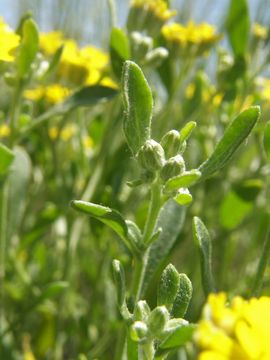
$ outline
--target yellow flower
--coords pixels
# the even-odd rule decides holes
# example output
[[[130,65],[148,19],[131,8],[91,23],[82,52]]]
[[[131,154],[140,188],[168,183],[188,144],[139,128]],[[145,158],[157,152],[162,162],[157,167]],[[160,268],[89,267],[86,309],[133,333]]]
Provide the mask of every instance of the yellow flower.
[[[3,124],[1,125],[0,126],[0,138],[5,138],[9,136],[10,134],[10,129],[8,125],[7,124]]]
[[[253,26],[252,30],[255,37],[259,38],[257,39],[265,40],[267,38],[268,34],[268,29],[262,25],[258,23],[254,23]]]
[[[203,314],[194,336],[194,339],[199,349],[199,360],[212,360],[216,359],[229,360],[266,360],[270,359],[269,335],[270,333],[270,297],[253,298],[249,300],[245,300],[240,297],[234,297],[229,305],[225,292],[217,294],[210,294],[203,310]]]
[[[45,90],[45,97],[48,102],[52,104],[56,104],[63,101],[70,93],[70,91],[68,88],[64,87],[59,84],[53,84],[48,86],[47,86]]]
[[[15,60],[14,51],[18,46],[20,41],[20,36],[18,35],[11,29],[9,27],[3,20],[0,16],[0,60],[7,62],[11,62]]]
[[[45,33],[40,33],[39,38],[40,47],[43,52],[47,55],[49,56],[54,55],[57,50],[64,42],[64,40],[63,35],[61,31],[53,31]]]
[[[89,150],[93,148],[94,144],[93,139],[88,135],[87,135],[83,137],[83,145],[86,150]]]
[[[145,12],[149,12],[153,14],[156,17],[164,22],[168,20],[172,17],[176,15],[176,11],[174,10],[169,10],[166,2],[162,0],[133,0],[131,4],[131,7],[138,8],[142,8]]]
[[[38,101],[42,99],[46,100],[48,103],[52,104],[56,104],[62,101],[70,94],[70,90],[68,88],[64,87],[59,84],[50,84],[52,85],[45,86],[41,86],[37,87],[34,89],[29,89],[24,91],[24,96],[28,99],[34,101]]]
[[[33,101],[38,101],[42,99],[45,95],[45,88],[44,86],[40,86],[33,89],[28,89],[24,91],[24,94],[25,98],[26,98]]]
[[[215,27],[207,23],[196,24],[195,25],[193,21],[189,21],[187,25],[185,26],[179,23],[173,23],[163,26],[161,30],[162,35],[169,45],[171,44],[175,46],[175,45],[182,49],[195,49],[197,53],[202,53],[206,51],[209,47],[215,43],[220,39],[220,35],[216,33]]]
[[[63,130],[62,130],[60,134],[60,138],[64,141],[66,141],[66,142],[70,140],[76,132],[76,129],[74,125],[68,125],[66,126],[65,126]]]
[[[120,88],[119,87],[117,83],[112,79],[109,77],[104,77],[100,82],[101,85],[109,87],[116,89]]]
[[[50,139],[52,140],[56,140],[58,138],[59,134],[59,130],[57,126],[53,126],[49,128],[48,133]]]

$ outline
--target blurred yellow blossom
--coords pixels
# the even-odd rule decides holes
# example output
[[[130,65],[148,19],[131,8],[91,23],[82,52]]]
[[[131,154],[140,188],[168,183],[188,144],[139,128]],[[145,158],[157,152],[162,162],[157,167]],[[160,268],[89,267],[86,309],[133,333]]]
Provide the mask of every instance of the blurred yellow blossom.
[[[261,88],[260,94],[262,99],[268,101],[270,101],[270,79],[268,78],[259,78],[258,80],[257,78],[257,83]]]
[[[56,104],[62,101],[70,94],[70,90],[68,88],[64,87],[59,84],[50,84],[52,85],[44,86],[40,86],[33,89],[29,89],[24,91],[24,95],[27,99],[35,101],[39,101],[39,100],[43,99],[50,103],[51,104]]]
[[[194,335],[194,339],[199,349],[199,360],[212,360],[216,359],[229,360],[266,360],[270,359],[269,335],[270,333],[270,297],[253,298],[249,300],[245,300],[239,296],[234,297],[229,304],[225,293],[210,294],[203,310],[202,318]]]
[[[176,15],[176,11],[168,9],[168,7],[167,2],[166,2],[162,0],[133,0],[131,3],[131,7],[140,8],[142,8],[146,13],[146,11],[151,13],[160,20],[165,21],[169,20],[172,17]]]
[[[63,128],[60,134],[60,138],[64,141],[69,141],[73,136],[76,132],[76,130],[77,130],[75,126],[71,124],[72,125],[68,125]]]
[[[20,41],[20,36],[15,33],[4,21],[0,16],[0,60],[7,62],[11,62],[15,60],[14,51],[18,46]]]
[[[265,40],[267,38],[268,34],[268,29],[262,25],[258,23],[254,23],[252,29],[253,33],[258,39]]]
[[[53,126],[49,128],[48,133],[49,136],[51,140],[56,140],[58,138],[59,134],[59,128],[57,126]]]
[[[9,136],[10,134],[10,128],[7,124],[4,124],[0,125],[0,138],[5,138]]]
[[[88,135],[87,135],[83,137],[83,145],[86,150],[89,150],[93,148],[94,144],[93,139]]]
[[[63,35],[61,31],[52,31],[50,32],[44,33],[40,33],[39,38],[40,47],[43,52],[47,55],[50,55],[48,56],[54,55],[58,48],[64,43],[64,39]]]
[[[195,49],[197,53],[202,53],[208,49],[212,45],[217,42],[221,38],[220,34],[217,34],[215,27],[207,23],[196,24],[192,21],[189,21],[186,26],[179,23],[173,23],[163,26],[161,30],[162,34],[164,38],[168,43],[178,47],[184,50],[189,49]]]
[[[48,102],[52,104],[56,104],[63,101],[70,93],[70,91],[68,88],[64,87],[59,84],[51,84],[53,85],[48,85],[45,89],[45,97]]]
[[[57,76],[59,80],[64,80],[76,85],[93,85],[98,83],[102,76],[102,72],[109,62],[109,57],[107,53],[93,46],[89,45],[80,48],[74,40],[64,38],[63,34],[59,31],[53,31],[55,32],[42,33],[40,42],[41,46],[41,49],[45,55],[53,55],[60,46],[63,45],[63,50],[57,72]]]
[[[104,77],[100,82],[101,85],[109,87],[116,89],[120,88],[119,87],[117,83],[112,79],[109,77]]]
[[[130,8],[127,23],[127,27],[129,31],[142,31],[146,30],[149,34],[153,36],[158,35],[161,27],[163,25],[171,18],[176,15],[176,11],[169,9],[166,1],[162,0],[132,0]]]
[[[54,126],[50,127],[48,131],[48,134],[51,140],[55,140],[58,138],[66,142],[70,140],[76,133],[77,129],[74,124],[69,124],[71,125],[67,125],[62,129],[58,128],[60,127]]]

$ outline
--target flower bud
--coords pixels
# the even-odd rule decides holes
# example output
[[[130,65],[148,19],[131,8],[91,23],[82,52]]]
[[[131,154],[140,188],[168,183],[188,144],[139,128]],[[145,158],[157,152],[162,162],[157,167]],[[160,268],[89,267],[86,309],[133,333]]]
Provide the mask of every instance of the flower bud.
[[[130,336],[133,341],[138,342],[142,341],[146,336],[148,332],[148,330],[147,326],[144,322],[140,321],[136,321],[131,325],[130,330]]]
[[[140,149],[137,156],[137,159],[139,163],[142,167],[143,168],[150,171],[156,171],[162,168],[163,165],[165,161],[164,151],[161,145],[152,139],[150,139],[145,142],[145,143]]]
[[[171,158],[167,161],[163,167],[160,172],[160,176],[163,181],[167,181],[169,179],[178,175],[179,175],[185,171],[185,163],[183,157],[180,155],[178,155]]]
[[[135,305],[134,314],[134,319],[137,321],[147,321],[148,317],[150,313],[151,312],[149,307],[146,301],[145,300],[141,300]]]
[[[155,336],[159,336],[162,332],[165,327],[167,322],[169,319],[169,313],[165,306],[157,306],[150,314],[148,320],[148,325],[150,333]]]
[[[187,188],[181,188],[178,192],[174,199],[179,205],[187,205],[191,203],[193,198],[192,197],[192,196]]]
[[[161,140],[161,144],[163,147],[165,152],[166,158],[170,158],[178,154],[181,144],[180,137],[180,133],[176,130],[171,130],[165,134]]]
[[[120,261],[115,259],[112,263],[113,276],[115,285],[116,286],[118,305],[121,306],[122,306],[125,301],[125,275],[124,270],[120,262]]]
[[[163,47],[159,47],[152,50],[147,53],[145,58],[145,62],[148,66],[157,67],[161,65],[164,60],[168,57],[169,53],[167,49]]]
[[[153,39],[150,37],[143,35],[140,33],[136,31],[135,31],[131,33],[132,47],[133,57],[134,57],[139,60],[140,60],[144,59],[146,55],[153,47]]]

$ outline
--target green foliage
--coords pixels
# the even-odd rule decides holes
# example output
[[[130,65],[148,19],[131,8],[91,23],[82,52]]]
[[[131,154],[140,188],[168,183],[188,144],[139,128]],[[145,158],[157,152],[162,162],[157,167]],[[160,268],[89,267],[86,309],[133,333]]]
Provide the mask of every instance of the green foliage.
[[[202,356],[194,335],[206,296],[218,290],[247,297],[262,294],[268,297],[270,289],[267,268],[270,254],[269,225],[269,161],[270,157],[269,96],[269,29],[252,26],[247,1],[231,1],[223,20],[232,52],[222,40],[221,30],[207,25],[190,24],[181,10],[181,36],[171,33],[166,38],[166,27],[174,13],[168,0],[157,10],[152,3],[131,3],[125,27],[118,28],[112,0],[110,5],[113,27],[107,35],[108,48],[101,50],[81,39],[77,42],[61,33],[40,34],[37,26],[29,13],[22,17],[16,32],[1,23],[0,75],[1,79],[0,120],[0,358],[9,360],[26,359],[116,359],[139,360],[191,359]]]
[[[195,243],[198,248],[200,256],[201,270],[202,283],[205,294],[206,295],[214,291],[213,277],[212,270],[212,245],[210,237],[207,229],[203,223],[198,217],[193,217],[193,235]]]
[[[110,45],[110,50],[111,64],[113,71],[115,75],[118,79],[121,79],[122,69],[124,62],[130,58],[130,55],[129,42],[128,38],[122,29],[118,28],[113,28],[111,32]]]
[[[249,39],[250,21],[249,16],[248,5],[246,0],[239,0],[237,1],[231,0],[230,3],[228,15],[226,23],[226,27],[227,29],[231,47],[232,47],[235,57],[240,57],[245,55],[247,51]]]
[[[1,174],[5,173],[8,169],[13,160],[14,156],[13,152],[4,145],[0,143],[0,174]]]
[[[31,66],[36,57],[38,51],[39,41],[38,28],[34,21],[30,18],[26,18],[22,25],[22,41],[17,60],[18,71],[18,75],[21,79],[28,74],[31,68]]]
[[[140,68],[136,64],[131,61],[126,61],[123,71],[122,83],[123,91],[123,96],[125,112],[125,117],[123,127],[127,142],[133,154],[136,154],[145,142],[150,139],[150,129],[151,123],[153,102],[152,98],[152,94],[148,84]]]
[[[248,136],[258,120],[260,116],[260,111],[259,107],[251,107],[243,112],[235,118],[226,130],[223,136],[217,145],[214,151],[211,155],[199,168],[202,175],[202,180],[210,176],[217,171],[223,167],[224,167],[241,144]]]

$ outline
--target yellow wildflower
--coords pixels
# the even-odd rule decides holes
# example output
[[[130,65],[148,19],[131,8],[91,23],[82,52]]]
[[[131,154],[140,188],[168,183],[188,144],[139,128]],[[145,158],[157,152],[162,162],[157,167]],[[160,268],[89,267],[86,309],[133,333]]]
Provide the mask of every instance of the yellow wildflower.
[[[203,314],[196,331],[194,337],[200,351],[198,360],[212,360],[216,359],[229,360],[266,360],[270,359],[269,335],[270,333],[270,297],[253,298],[249,300],[245,300],[240,297],[234,297],[229,305],[225,293],[210,294],[203,310]]]
[[[48,102],[52,104],[56,104],[63,101],[70,93],[70,91],[68,88],[64,87],[59,84],[53,84],[48,86],[47,86],[45,90],[45,97]]]
[[[93,148],[94,144],[93,139],[88,135],[87,135],[83,137],[83,145],[86,150],[89,150]]]
[[[34,89],[29,89],[24,91],[24,96],[28,99],[34,101],[38,101],[42,99],[46,100],[48,103],[52,104],[56,104],[62,101],[70,94],[70,90],[68,88],[64,87],[59,84],[50,84],[52,85],[45,86],[41,86],[37,87]]]
[[[268,34],[268,29],[262,25],[258,23],[254,23],[252,29],[254,36],[259,39],[264,40],[267,38]]]
[[[74,125],[68,125],[66,126],[65,126],[63,130],[62,130],[60,134],[60,138],[64,141],[66,141],[66,142],[70,140],[76,132],[76,129]]]
[[[174,10],[169,10],[166,2],[162,0],[133,0],[131,3],[131,7],[138,8],[142,8],[145,12],[149,12],[151,13],[157,18],[165,22],[166,21],[170,19],[172,17],[176,15],[176,11]]]
[[[194,95],[196,88],[194,83],[190,83],[190,85],[189,83],[185,91],[185,95],[187,99],[191,99]]]
[[[158,34],[162,25],[172,17],[176,14],[176,11],[170,10],[166,1],[162,0],[132,0],[130,10],[128,15],[127,26],[129,31],[142,31],[146,30],[150,35],[154,36]]]
[[[10,129],[8,125],[7,124],[3,124],[1,125],[0,126],[0,138],[5,138],[9,136],[10,134]]]
[[[18,46],[20,41],[20,36],[15,33],[14,32],[3,20],[0,16],[0,60],[7,62],[11,62],[15,60],[14,51]]]
[[[104,77],[100,82],[101,85],[109,87],[116,89],[120,88],[119,87],[117,83],[112,79],[109,77]]]
[[[179,23],[173,23],[166,25],[162,26],[161,32],[163,36],[167,43],[172,45],[177,46],[181,49],[191,49],[195,50],[195,53],[202,53],[206,51],[209,47],[215,43],[220,39],[220,35],[216,33],[215,27],[207,23],[196,24],[195,25],[193,21],[189,21],[187,25],[185,26]]]
[[[93,46],[84,46],[80,51],[80,55],[83,60],[87,63],[88,63],[90,68],[94,68],[100,70],[104,68],[108,63],[109,62],[109,58],[108,54],[101,50]]]
[[[43,52],[47,55],[50,56],[54,54],[57,50],[64,42],[64,40],[63,35],[61,31],[53,31],[45,33],[40,33],[39,38],[40,47]]]
[[[44,86],[40,86],[33,89],[28,89],[24,91],[24,95],[25,97],[26,98],[33,101],[38,101],[42,99],[45,95],[45,88]]]
[[[59,128],[57,126],[53,126],[49,128],[48,133],[49,136],[51,140],[56,140],[58,138],[59,134]]]

